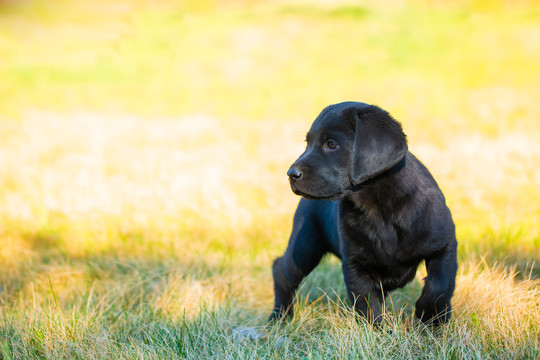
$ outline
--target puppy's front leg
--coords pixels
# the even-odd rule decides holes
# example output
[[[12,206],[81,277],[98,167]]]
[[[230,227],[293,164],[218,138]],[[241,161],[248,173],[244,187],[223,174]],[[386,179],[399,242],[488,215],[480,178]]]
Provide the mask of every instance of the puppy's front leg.
[[[451,298],[453,294],[455,286],[455,279],[457,271],[457,242],[454,237],[442,252],[426,260],[427,275],[422,293],[416,304],[416,316],[424,322],[432,322],[437,325],[444,323],[450,319],[451,305]]]
[[[346,259],[343,259],[342,266],[345,283],[350,300],[354,305],[355,310],[357,314],[366,318],[371,324],[380,325],[382,321],[380,306],[381,296],[382,298],[381,291],[371,279],[365,274],[361,274],[350,265]]]
[[[285,255],[274,260],[273,267],[274,286],[275,298],[275,304],[269,320],[274,321],[279,320],[286,316],[288,317],[292,317],[294,313],[293,306],[293,301],[296,289],[304,277],[304,273],[296,266],[291,256],[287,252]]]
[[[275,305],[269,320],[271,321],[278,320],[284,317],[292,317],[294,313],[293,308],[293,302],[296,290],[303,278],[309,274],[317,265],[328,250],[326,245],[322,238],[322,234],[317,229],[313,221],[304,220],[299,209],[296,216],[290,240],[286,252],[274,261],[272,271],[273,271],[275,298]]]

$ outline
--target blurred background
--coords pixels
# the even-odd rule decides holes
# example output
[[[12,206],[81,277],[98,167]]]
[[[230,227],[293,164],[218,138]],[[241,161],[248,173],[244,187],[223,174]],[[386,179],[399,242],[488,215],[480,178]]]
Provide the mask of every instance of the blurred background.
[[[475,0],[471,1],[384,1],[128,0],[3,0],[0,5],[0,304],[7,313],[27,304],[47,303],[52,288],[59,307],[74,308],[91,290],[128,307],[143,303],[171,314],[197,314],[202,303],[217,304],[231,298],[246,309],[270,309],[272,300],[270,262],[285,249],[298,198],[290,190],[285,173],[304,147],[304,137],[312,121],[325,106],[350,99],[378,105],[402,122],[412,150],[432,172],[445,194],[456,221],[461,262],[475,267],[496,266],[537,280],[540,251],[540,3],[536,1]],[[340,277],[338,264],[325,262],[330,285]],[[139,285],[146,290],[140,298],[127,296]]]

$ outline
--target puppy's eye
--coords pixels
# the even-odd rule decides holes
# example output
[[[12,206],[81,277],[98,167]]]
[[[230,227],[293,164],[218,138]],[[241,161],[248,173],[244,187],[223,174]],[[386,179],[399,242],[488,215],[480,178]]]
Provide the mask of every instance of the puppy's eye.
[[[324,147],[327,149],[332,150],[334,150],[338,148],[338,144],[334,141],[332,140],[328,140],[325,145]]]

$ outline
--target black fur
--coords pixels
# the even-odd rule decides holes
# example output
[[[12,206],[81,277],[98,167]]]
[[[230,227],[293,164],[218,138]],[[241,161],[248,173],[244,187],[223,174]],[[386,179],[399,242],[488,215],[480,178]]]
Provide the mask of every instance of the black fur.
[[[405,135],[400,124],[385,111],[375,106],[356,102],[346,102],[326,107],[317,118],[308,133],[306,150],[288,170],[292,191],[302,196],[294,217],[293,228],[285,254],[275,260],[273,266],[275,305],[270,318],[274,320],[293,315],[293,301],[295,292],[302,279],[317,266],[324,254],[332,253],[341,258],[344,278],[348,294],[358,314],[377,324],[381,322],[380,302],[385,294],[394,289],[403,287],[414,278],[419,263],[424,259],[428,273],[422,293],[416,304],[416,316],[425,322],[440,324],[449,319],[457,269],[457,244],[454,224],[443,194],[427,169],[408,149]]]

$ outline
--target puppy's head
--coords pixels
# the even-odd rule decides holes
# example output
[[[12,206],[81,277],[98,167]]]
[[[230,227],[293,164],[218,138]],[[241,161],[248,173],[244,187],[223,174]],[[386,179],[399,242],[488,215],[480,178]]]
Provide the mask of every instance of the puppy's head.
[[[344,192],[374,177],[391,168],[403,159],[408,150],[406,137],[399,122],[395,120],[385,111],[375,106],[357,102],[345,102],[329,106],[324,109],[314,122],[306,137],[307,146],[305,151],[293,164],[287,173],[293,192],[309,199],[325,199],[336,200],[341,198]]]

